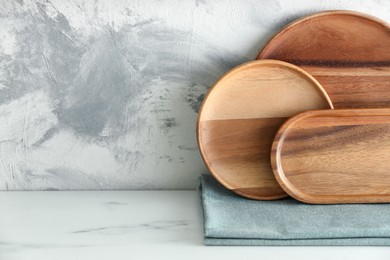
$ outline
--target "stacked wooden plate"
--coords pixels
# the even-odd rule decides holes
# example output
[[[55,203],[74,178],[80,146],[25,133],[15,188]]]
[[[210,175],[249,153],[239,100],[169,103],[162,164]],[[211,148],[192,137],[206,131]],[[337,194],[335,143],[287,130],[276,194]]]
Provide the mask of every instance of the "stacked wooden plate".
[[[390,26],[377,18],[351,11],[331,11],[308,16],[287,26],[271,39],[254,61],[240,65],[226,74],[209,90],[199,113],[197,134],[200,151],[206,165],[215,178],[228,189],[244,197],[261,200],[270,200],[283,198],[289,195],[303,202],[318,204],[343,203],[375,203],[390,202]]]

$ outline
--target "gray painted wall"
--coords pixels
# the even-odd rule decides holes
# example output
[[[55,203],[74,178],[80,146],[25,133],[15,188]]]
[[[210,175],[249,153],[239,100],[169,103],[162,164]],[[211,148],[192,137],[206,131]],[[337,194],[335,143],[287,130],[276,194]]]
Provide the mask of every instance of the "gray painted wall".
[[[126,0],[110,1],[54,0],[50,1],[0,0],[0,190],[113,189],[179,189],[196,188],[198,174],[206,171],[197,149],[195,130],[197,112],[204,93],[220,76],[234,66],[254,58],[257,52],[272,35],[284,25],[303,15],[330,9],[348,9],[362,11],[390,21],[390,1],[315,1],[295,0],[291,1],[252,0],[209,1],[199,0],[187,1],[169,0],[158,1]]]

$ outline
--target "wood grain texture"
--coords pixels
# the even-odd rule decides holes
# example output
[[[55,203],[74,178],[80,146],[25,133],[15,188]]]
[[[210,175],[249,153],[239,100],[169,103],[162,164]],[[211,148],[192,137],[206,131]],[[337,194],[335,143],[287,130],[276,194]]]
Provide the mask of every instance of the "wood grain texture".
[[[390,109],[384,108],[382,109],[364,109],[311,111],[302,113],[287,120],[279,130],[272,145],[271,158],[272,167],[276,178],[279,183],[287,193],[298,200],[308,203],[319,204],[348,203],[375,203],[390,202]]]
[[[247,63],[235,68],[220,79],[210,90],[205,98],[199,113],[197,132],[198,143],[201,154],[207,167],[217,180],[227,188],[240,195],[247,198],[268,200],[282,198],[288,196],[278,184],[272,172],[270,161],[270,152],[273,138],[277,130],[286,118],[300,112],[315,109],[333,108],[330,100],[318,82],[308,74],[295,66],[281,61],[262,60]]]
[[[390,107],[390,29],[389,24],[374,17],[351,11],[330,11],[312,15],[296,21],[284,28],[270,40],[259,54],[257,59],[275,59],[289,62],[298,66],[308,72],[318,80],[327,92],[330,97],[335,108],[371,108]]]

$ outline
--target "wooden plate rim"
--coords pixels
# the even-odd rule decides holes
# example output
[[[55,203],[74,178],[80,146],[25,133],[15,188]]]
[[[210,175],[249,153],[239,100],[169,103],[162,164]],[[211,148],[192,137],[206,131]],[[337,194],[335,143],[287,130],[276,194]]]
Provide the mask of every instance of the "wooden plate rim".
[[[371,15],[364,13],[356,11],[346,10],[331,10],[327,11],[319,12],[312,14],[308,15],[293,21],[285,26],[280,30],[272,37],[270,38],[258,54],[256,60],[262,59],[264,53],[268,51],[272,42],[277,41],[279,37],[280,37],[286,32],[297,25],[301,24],[308,20],[323,16],[342,15],[346,15],[353,16],[369,20],[377,23],[380,25],[385,27],[389,29],[390,28],[390,24],[383,20]]]

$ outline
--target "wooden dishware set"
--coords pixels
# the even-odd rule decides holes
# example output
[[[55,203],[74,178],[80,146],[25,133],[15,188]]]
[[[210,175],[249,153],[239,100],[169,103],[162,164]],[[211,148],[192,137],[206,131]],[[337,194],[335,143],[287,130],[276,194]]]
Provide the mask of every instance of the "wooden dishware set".
[[[274,200],[290,196],[303,202],[316,204],[351,203],[390,203],[390,25],[374,17],[351,11],[328,11],[309,16],[291,23],[272,38],[258,55],[257,60],[240,65],[227,73],[209,90],[200,109],[197,128],[198,145],[203,159],[210,172],[223,186],[241,196],[258,200]]]

